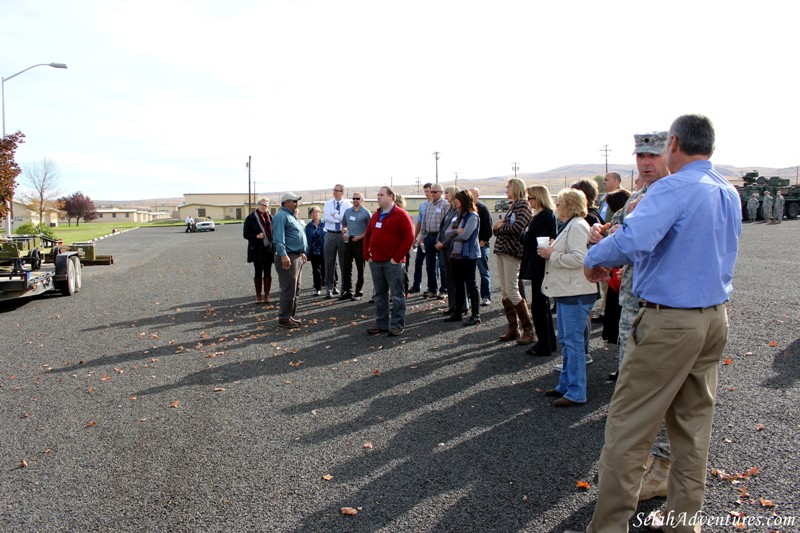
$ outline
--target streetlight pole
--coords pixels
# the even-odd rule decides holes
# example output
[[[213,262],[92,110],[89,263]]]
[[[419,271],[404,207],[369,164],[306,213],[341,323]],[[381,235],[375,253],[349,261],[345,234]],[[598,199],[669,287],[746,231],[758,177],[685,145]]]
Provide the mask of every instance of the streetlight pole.
[[[8,77],[3,77],[1,85],[2,85],[2,129],[3,139],[6,135],[5,122],[4,88],[5,82],[33,68],[40,66],[49,66],[55,68],[63,69],[67,69],[67,65],[63,63],[57,63],[53,62],[48,64],[39,64],[33,65]]]
[[[432,154],[435,156],[436,172],[436,177],[435,181],[438,185],[438,164],[439,156],[440,152],[437,151]]]

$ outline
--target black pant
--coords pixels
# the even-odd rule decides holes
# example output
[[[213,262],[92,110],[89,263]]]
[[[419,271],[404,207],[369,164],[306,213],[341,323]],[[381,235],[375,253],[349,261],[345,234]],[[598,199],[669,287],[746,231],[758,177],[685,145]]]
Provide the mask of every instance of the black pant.
[[[361,294],[364,283],[364,268],[365,262],[363,256],[363,239],[354,242],[352,238],[345,243],[344,260],[342,265],[343,285],[343,293],[352,292],[352,264],[355,260],[357,274],[355,293]]]
[[[450,260],[451,267],[450,271],[452,275],[450,277],[454,282],[455,295],[451,292],[449,297],[455,296],[455,301],[457,305],[454,308],[455,312],[461,313],[466,304],[466,296],[468,292],[470,298],[472,315],[478,316],[480,303],[479,290],[476,280],[477,259],[458,258]]]
[[[310,254],[308,258],[311,264],[313,281],[313,285],[316,291],[321,291],[325,277],[324,272],[325,274],[324,256],[321,254]]]
[[[532,295],[530,308],[538,345],[542,346],[542,350],[551,352],[557,349],[551,309],[549,299],[541,291],[542,279],[535,279],[531,281],[531,289]]]
[[[274,261],[274,255],[272,254],[267,255],[269,256],[263,257],[261,261],[254,261],[254,277],[259,278],[259,277],[268,279],[272,279],[272,269]]]

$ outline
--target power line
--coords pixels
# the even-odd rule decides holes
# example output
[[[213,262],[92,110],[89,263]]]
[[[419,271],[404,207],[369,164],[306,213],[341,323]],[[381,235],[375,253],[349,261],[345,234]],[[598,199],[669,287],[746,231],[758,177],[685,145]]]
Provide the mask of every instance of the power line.
[[[608,148],[608,144],[604,145],[600,152],[604,154],[605,160],[605,173],[608,173],[608,153],[613,150]]]

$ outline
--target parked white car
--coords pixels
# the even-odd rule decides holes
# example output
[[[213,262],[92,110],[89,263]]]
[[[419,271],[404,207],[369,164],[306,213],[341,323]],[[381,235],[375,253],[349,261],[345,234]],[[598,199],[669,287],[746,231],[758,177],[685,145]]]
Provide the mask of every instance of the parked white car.
[[[195,231],[215,231],[215,224],[213,219],[204,217],[198,217],[195,222]]]

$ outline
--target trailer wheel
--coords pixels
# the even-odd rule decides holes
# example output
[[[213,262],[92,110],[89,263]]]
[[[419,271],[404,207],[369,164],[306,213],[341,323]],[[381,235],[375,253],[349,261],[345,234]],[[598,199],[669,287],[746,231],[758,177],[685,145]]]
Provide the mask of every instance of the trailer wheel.
[[[795,202],[791,202],[786,207],[786,214],[787,218],[791,219],[795,219],[800,213],[800,205]]]
[[[66,280],[56,282],[56,288],[60,291],[63,296],[72,296],[76,291],[76,269],[70,257],[66,262]]]
[[[42,261],[41,260],[41,256],[40,252],[38,248],[34,248],[30,253],[28,257],[28,261],[30,265],[32,271],[40,270]]]
[[[70,259],[70,264],[71,262],[75,273],[75,287],[74,292],[80,292],[82,285],[82,266],[78,257],[73,255]]]

